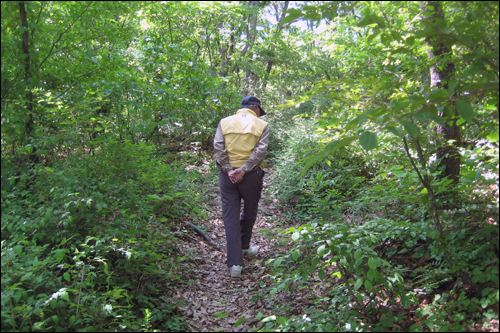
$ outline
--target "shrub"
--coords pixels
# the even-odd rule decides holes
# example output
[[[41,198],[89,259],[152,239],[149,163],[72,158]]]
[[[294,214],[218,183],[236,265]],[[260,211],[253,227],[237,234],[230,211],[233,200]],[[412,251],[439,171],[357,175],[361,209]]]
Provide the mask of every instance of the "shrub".
[[[196,206],[198,196],[190,187],[197,175],[183,170],[174,162],[170,165],[149,157],[151,148],[144,144],[111,142],[101,148],[95,156],[69,155],[65,160],[54,160],[50,166],[37,165],[28,171],[10,172],[9,190],[2,191],[2,331],[23,330],[140,330],[154,322],[165,329],[182,329],[182,323],[174,314],[176,303],[169,298],[162,299],[167,293],[163,288],[179,280],[175,241],[166,228],[168,222],[192,211]]]
[[[312,209],[325,211],[338,201],[342,201],[352,197],[362,184],[367,173],[362,157],[355,154],[351,151],[341,150],[337,155],[327,157],[324,161],[317,163],[307,171],[306,175],[300,176],[304,168],[303,160],[318,149],[317,144],[324,138],[319,134],[309,134],[310,125],[307,120],[297,120],[295,128],[289,132],[289,136],[284,142],[284,150],[279,159],[276,158],[274,178],[275,185],[273,195],[277,196],[286,204],[296,207],[300,207],[299,211],[306,212]]]

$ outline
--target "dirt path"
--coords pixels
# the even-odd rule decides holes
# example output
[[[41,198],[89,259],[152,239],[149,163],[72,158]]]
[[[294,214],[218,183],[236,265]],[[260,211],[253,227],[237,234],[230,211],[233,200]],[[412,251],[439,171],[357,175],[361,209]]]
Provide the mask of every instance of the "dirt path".
[[[245,257],[245,265],[241,279],[231,279],[226,263],[225,234],[222,216],[222,211],[218,187],[209,189],[214,194],[212,200],[206,204],[209,211],[208,218],[194,223],[206,227],[206,233],[221,249],[217,250],[196,233],[190,231],[180,245],[181,250],[192,258],[186,264],[185,278],[195,281],[194,283],[178,286],[173,297],[186,301],[182,309],[184,317],[194,330],[205,331],[248,331],[261,323],[254,317],[260,312],[266,316],[270,315],[271,308],[270,304],[263,305],[262,301],[253,302],[252,299],[259,294],[262,277],[267,274],[264,263],[275,250],[274,241],[259,231],[264,230],[273,232],[276,219],[280,214],[266,199],[266,190],[269,186],[269,173],[265,175],[263,197],[260,202],[258,215],[252,239],[252,246],[260,246],[259,254],[251,259]],[[239,326],[234,325],[245,318]]]

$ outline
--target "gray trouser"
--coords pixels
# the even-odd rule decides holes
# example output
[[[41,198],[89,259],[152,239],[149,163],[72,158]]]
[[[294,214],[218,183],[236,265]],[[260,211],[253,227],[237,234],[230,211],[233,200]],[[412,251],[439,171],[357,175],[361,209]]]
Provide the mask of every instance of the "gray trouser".
[[[245,174],[243,181],[237,184],[233,184],[226,172],[219,170],[219,182],[224,224],[225,225],[227,248],[227,265],[230,267],[234,265],[243,265],[242,249],[249,249],[253,226],[257,218],[258,205],[261,195],[264,174],[265,172],[260,169]],[[240,213],[241,197],[244,201],[244,208],[240,218]]]

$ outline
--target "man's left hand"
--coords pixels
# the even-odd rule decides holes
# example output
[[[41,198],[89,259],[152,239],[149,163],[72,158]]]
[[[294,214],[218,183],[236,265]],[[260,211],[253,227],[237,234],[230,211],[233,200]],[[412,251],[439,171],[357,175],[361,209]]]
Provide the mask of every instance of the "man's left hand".
[[[233,184],[236,184],[241,182],[242,181],[245,174],[245,172],[240,168],[234,170],[233,171],[228,173],[229,177]]]

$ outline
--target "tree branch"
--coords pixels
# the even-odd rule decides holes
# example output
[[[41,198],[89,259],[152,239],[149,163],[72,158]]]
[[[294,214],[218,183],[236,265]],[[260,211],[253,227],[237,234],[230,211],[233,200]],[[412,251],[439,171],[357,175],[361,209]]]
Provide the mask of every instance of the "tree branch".
[[[439,219],[437,206],[434,193],[433,194],[432,188],[429,182],[424,181],[409,152],[407,142],[405,137],[403,137],[406,152],[414,169],[417,173],[421,182],[427,188],[430,199],[432,212],[435,225],[439,232],[442,240],[445,240],[445,235],[442,226]],[[473,282],[470,278],[467,273],[460,269],[458,272],[458,274],[466,284],[470,285],[474,289],[475,293],[479,295],[481,291],[478,285]],[[452,256],[447,249],[443,249],[444,253],[444,258],[452,268],[453,266],[453,261],[451,260]]]
[[[197,227],[191,223],[189,222],[184,222],[186,223],[192,228],[206,240],[210,243],[209,244],[213,246],[219,250],[220,249],[218,245],[214,242],[201,230]]]
[[[62,37],[80,18],[88,9],[92,3],[91,1],[87,6],[82,12],[75,20],[74,22],[70,24],[70,25],[65,31],[61,33],[55,42],[53,42],[52,46],[49,52],[45,58],[42,61],[39,66],[38,65],[37,71],[41,68],[43,64],[51,55],[53,51],[56,44],[60,41]]]

